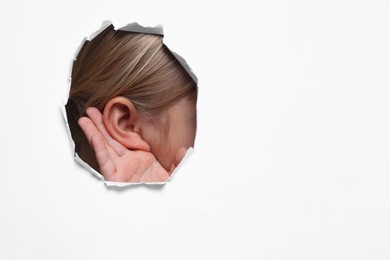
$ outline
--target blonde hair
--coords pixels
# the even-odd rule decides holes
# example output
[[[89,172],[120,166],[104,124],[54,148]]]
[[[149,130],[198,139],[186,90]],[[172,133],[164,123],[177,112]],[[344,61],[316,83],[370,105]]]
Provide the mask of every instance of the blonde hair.
[[[162,36],[158,35],[117,31],[111,25],[96,37],[83,45],[73,65],[70,98],[74,99],[80,106],[82,114],[86,108],[93,106],[101,110],[109,100],[116,96],[124,96],[134,103],[137,110],[145,114],[154,115],[159,114],[183,97],[191,95],[196,96],[197,92],[196,84],[172,54],[162,42]]]
[[[77,143],[81,130],[78,126],[77,121],[81,116],[85,116],[85,112],[88,107],[95,107],[102,111],[108,101],[117,96],[123,96],[129,99],[140,113],[147,117],[160,118],[163,112],[184,97],[189,97],[197,101],[197,84],[191,77],[176,58],[164,44],[161,35],[116,31],[111,25],[90,41],[85,42],[73,64],[71,86],[68,102],[66,106],[72,137],[76,144],[76,152],[78,147]]]

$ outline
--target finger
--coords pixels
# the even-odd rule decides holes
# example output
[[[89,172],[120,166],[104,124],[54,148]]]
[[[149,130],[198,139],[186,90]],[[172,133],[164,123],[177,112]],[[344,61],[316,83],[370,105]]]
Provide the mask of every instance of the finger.
[[[172,164],[168,173],[170,175],[173,173],[176,167],[174,164]]]
[[[78,121],[78,123],[85,135],[91,147],[93,147],[92,142],[92,137],[95,135],[100,134],[100,133],[97,129],[94,124],[89,118],[85,117],[81,117]]]
[[[97,129],[102,135],[109,146],[111,146],[118,156],[122,156],[127,152],[127,148],[126,147],[122,145],[114,139],[113,139],[106,129],[106,128],[103,122],[103,117],[101,113],[97,108],[91,107],[86,110],[87,114],[95,125]]]
[[[168,173],[170,175],[172,174],[180,163],[181,161],[184,157],[187,151],[187,149],[183,147],[181,148],[179,148],[175,156],[170,169]]]
[[[106,129],[103,122],[103,116],[100,111],[96,108],[92,107],[88,107],[90,108],[87,108],[86,113],[91,120],[107,142],[111,140],[112,138]]]
[[[103,141],[104,141],[103,137],[100,132],[90,118],[85,117],[81,117],[78,122],[84,133],[91,147],[94,148],[92,142],[92,137],[96,135],[102,136],[101,137]],[[107,147],[108,151],[113,159],[119,158],[116,152],[116,151],[109,147]]]
[[[96,135],[100,135],[103,139],[103,136],[100,131],[96,128],[96,124],[89,118],[87,117],[81,117],[78,122],[85,135],[86,136],[91,147],[93,148],[92,141],[92,137]],[[119,157],[116,151],[109,147],[107,147],[108,151],[113,159],[115,159]]]
[[[144,182],[165,182],[170,176],[168,172],[162,167],[160,163],[156,160],[148,169],[142,176],[141,180],[139,181]]]
[[[158,161],[156,161],[153,170],[153,174],[155,177],[155,181],[158,182],[165,182],[170,176],[170,174],[162,167]]]
[[[111,157],[106,144],[103,138],[100,134],[96,134],[92,136],[91,140],[93,148],[94,149],[96,158],[99,165],[100,173],[104,176],[105,180],[111,180],[113,175],[115,175],[116,171],[116,167],[112,157]]]
[[[104,176],[107,181],[115,174],[116,170],[115,165],[113,161],[116,155],[115,152],[111,152],[111,156],[109,150],[101,134],[97,129],[94,124],[90,119],[86,117],[81,117],[78,122],[80,126],[87,138],[92,148],[95,152],[96,159],[99,165],[100,173]]]
[[[181,148],[179,148],[175,156],[174,161],[175,166],[178,166],[181,161],[184,157],[187,151],[187,149],[183,147]]]

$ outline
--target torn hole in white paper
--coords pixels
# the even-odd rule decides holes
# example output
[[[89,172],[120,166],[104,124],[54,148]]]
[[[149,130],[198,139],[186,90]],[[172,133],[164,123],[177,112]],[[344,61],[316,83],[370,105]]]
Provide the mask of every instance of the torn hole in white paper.
[[[105,21],[99,30],[84,40],[75,55],[72,66],[69,98],[62,110],[72,141],[75,160],[104,182],[108,186],[124,186],[141,183],[152,184],[164,184],[171,179],[180,166],[193,151],[196,129],[197,78],[183,58],[170,50],[163,42],[163,26],[145,27],[133,23],[116,30],[111,22]]]

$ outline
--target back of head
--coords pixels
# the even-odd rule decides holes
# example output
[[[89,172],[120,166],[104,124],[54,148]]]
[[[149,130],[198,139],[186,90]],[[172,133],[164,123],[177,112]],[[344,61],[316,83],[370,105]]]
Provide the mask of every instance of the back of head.
[[[163,43],[161,35],[116,31],[111,25],[90,41],[85,42],[73,64],[71,86],[68,102],[66,106],[72,137],[76,145],[76,153],[80,150],[80,144],[85,143],[85,138],[76,122],[81,116],[85,116],[85,112],[88,107],[95,107],[102,111],[109,100],[117,96],[123,96],[129,99],[134,105],[138,112],[145,116],[158,118],[165,111],[182,98],[189,97],[196,100],[197,96],[197,84]]]

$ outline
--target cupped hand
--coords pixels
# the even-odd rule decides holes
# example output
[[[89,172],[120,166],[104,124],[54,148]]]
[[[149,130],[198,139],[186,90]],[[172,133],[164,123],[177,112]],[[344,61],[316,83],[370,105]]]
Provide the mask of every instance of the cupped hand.
[[[100,170],[106,181],[125,182],[165,182],[171,174],[165,170],[157,160],[153,153],[139,150],[130,150],[111,137],[105,127],[103,121],[103,117],[100,111],[96,108],[91,107],[86,110],[88,117],[81,117],[78,122],[85,135],[94,151]]]

